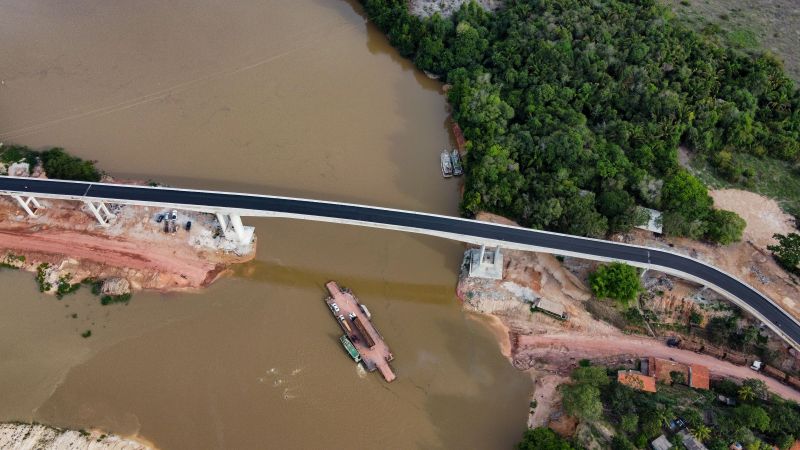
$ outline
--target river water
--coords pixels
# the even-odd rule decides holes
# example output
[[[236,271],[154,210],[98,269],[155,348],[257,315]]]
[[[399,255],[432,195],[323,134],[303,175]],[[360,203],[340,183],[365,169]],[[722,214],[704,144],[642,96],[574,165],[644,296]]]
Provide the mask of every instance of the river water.
[[[0,271],[3,306],[0,327],[0,420],[30,420],[78,428],[96,426],[116,433],[136,433],[165,449],[238,448],[509,448],[524,430],[530,382],[503,358],[485,322],[462,312],[453,291],[463,246],[438,239],[338,225],[271,219],[244,219],[258,234],[258,258],[199,294],[136,294],[128,306],[102,306],[85,291],[60,301],[37,293],[31,275]],[[452,144],[446,125],[447,109],[439,84],[426,78],[393,51],[379,31],[367,23],[358,5],[342,1],[197,1],[5,0],[0,7],[0,140],[37,147],[59,145],[82,157],[99,160],[101,167],[114,175],[157,180],[178,186],[306,196],[457,215],[458,181],[440,178],[438,150]],[[324,283],[331,278],[353,289],[373,313],[375,323],[393,350],[398,381],[387,385],[378,374],[361,374],[338,346],[338,328],[322,302]],[[93,330],[89,339],[79,337],[87,329]]]

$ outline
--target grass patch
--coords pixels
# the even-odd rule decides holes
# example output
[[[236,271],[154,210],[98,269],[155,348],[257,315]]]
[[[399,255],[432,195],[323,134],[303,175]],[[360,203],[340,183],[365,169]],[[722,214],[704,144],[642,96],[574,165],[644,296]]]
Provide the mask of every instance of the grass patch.
[[[719,38],[745,51],[756,51],[760,49],[768,49],[784,60],[787,71],[796,81],[800,82],[800,52],[797,52],[797,35],[794,30],[800,29],[800,14],[790,14],[797,6],[796,0],[774,0],[770,2],[758,0],[662,0],[664,4],[671,5],[677,17],[698,31],[716,29]]]
[[[737,162],[746,170],[752,171],[755,175],[745,183],[734,183],[727,181],[719,175],[706,159],[699,157],[691,159],[691,167],[695,175],[711,188],[739,188],[755,192],[777,200],[784,211],[796,217],[800,217],[800,170],[787,162],[769,158],[761,158],[743,153],[736,153]]]
[[[92,333],[92,331],[87,329],[87,330],[82,333],[81,332],[81,336],[84,338],[88,338],[91,337]]]
[[[748,49],[758,48],[759,44],[758,38],[753,30],[745,28],[737,28],[727,33],[727,39],[732,45],[739,48]]]

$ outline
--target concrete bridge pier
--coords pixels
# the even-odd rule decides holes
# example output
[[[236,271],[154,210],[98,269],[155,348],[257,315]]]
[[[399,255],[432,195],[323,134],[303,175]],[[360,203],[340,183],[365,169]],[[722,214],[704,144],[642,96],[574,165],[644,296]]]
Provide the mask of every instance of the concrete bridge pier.
[[[36,217],[34,210],[31,210],[30,205],[32,204],[35,210],[36,209],[42,208],[40,204],[35,197],[29,196],[23,199],[23,197],[19,195],[12,195],[26,212],[30,217]]]
[[[85,203],[89,208],[96,218],[101,226],[105,227],[109,226],[109,221],[117,216],[111,213],[107,207],[104,202],[100,201],[96,202],[89,201],[85,201]]]
[[[241,217],[237,214],[225,214],[217,212],[216,215],[219,223],[226,238],[231,240],[235,240],[240,244],[248,244],[252,241],[254,234],[254,227],[246,226],[242,225]]]

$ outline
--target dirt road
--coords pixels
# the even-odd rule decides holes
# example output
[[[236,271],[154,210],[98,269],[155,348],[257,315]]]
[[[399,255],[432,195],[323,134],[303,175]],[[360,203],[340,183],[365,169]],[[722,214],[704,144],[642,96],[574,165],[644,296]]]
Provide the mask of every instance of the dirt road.
[[[765,381],[770,390],[783,398],[800,401],[800,393],[786,385],[743,366],[738,366],[709,356],[675,348],[670,348],[650,339],[625,335],[613,336],[590,336],[570,334],[550,334],[552,335],[519,336],[517,350],[514,356],[515,360],[535,358],[541,358],[552,361],[565,358],[565,354],[574,359],[607,357],[617,355],[629,355],[639,357],[651,356],[663,358],[671,358],[678,362],[689,364],[701,364],[707,366],[712,374],[742,379],[755,378]]]

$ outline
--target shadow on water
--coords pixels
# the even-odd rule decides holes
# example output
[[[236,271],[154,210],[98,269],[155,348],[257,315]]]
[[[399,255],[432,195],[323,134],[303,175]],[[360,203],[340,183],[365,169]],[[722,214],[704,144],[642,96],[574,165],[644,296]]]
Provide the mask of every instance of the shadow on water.
[[[358,286],[358,294],[364,298],[384,296],[389,292],[396,298],[402,298],[406,301],[424,303],[439,303],[444,299],[451,299],[455,297],[454,286],[435,284],[426,284],[406,282],[393,282],[381,278],[346,275],[329,271],[323,271],[297,267],[291,267],[266,261],[256,260],[243,264],[234,266],[233,275],[238,278],[259,282],[293,287],[300,285],[313,285],[320,288],[320,296],[324,295],[324,283],[330,280],[335,280],[343,285]]]

